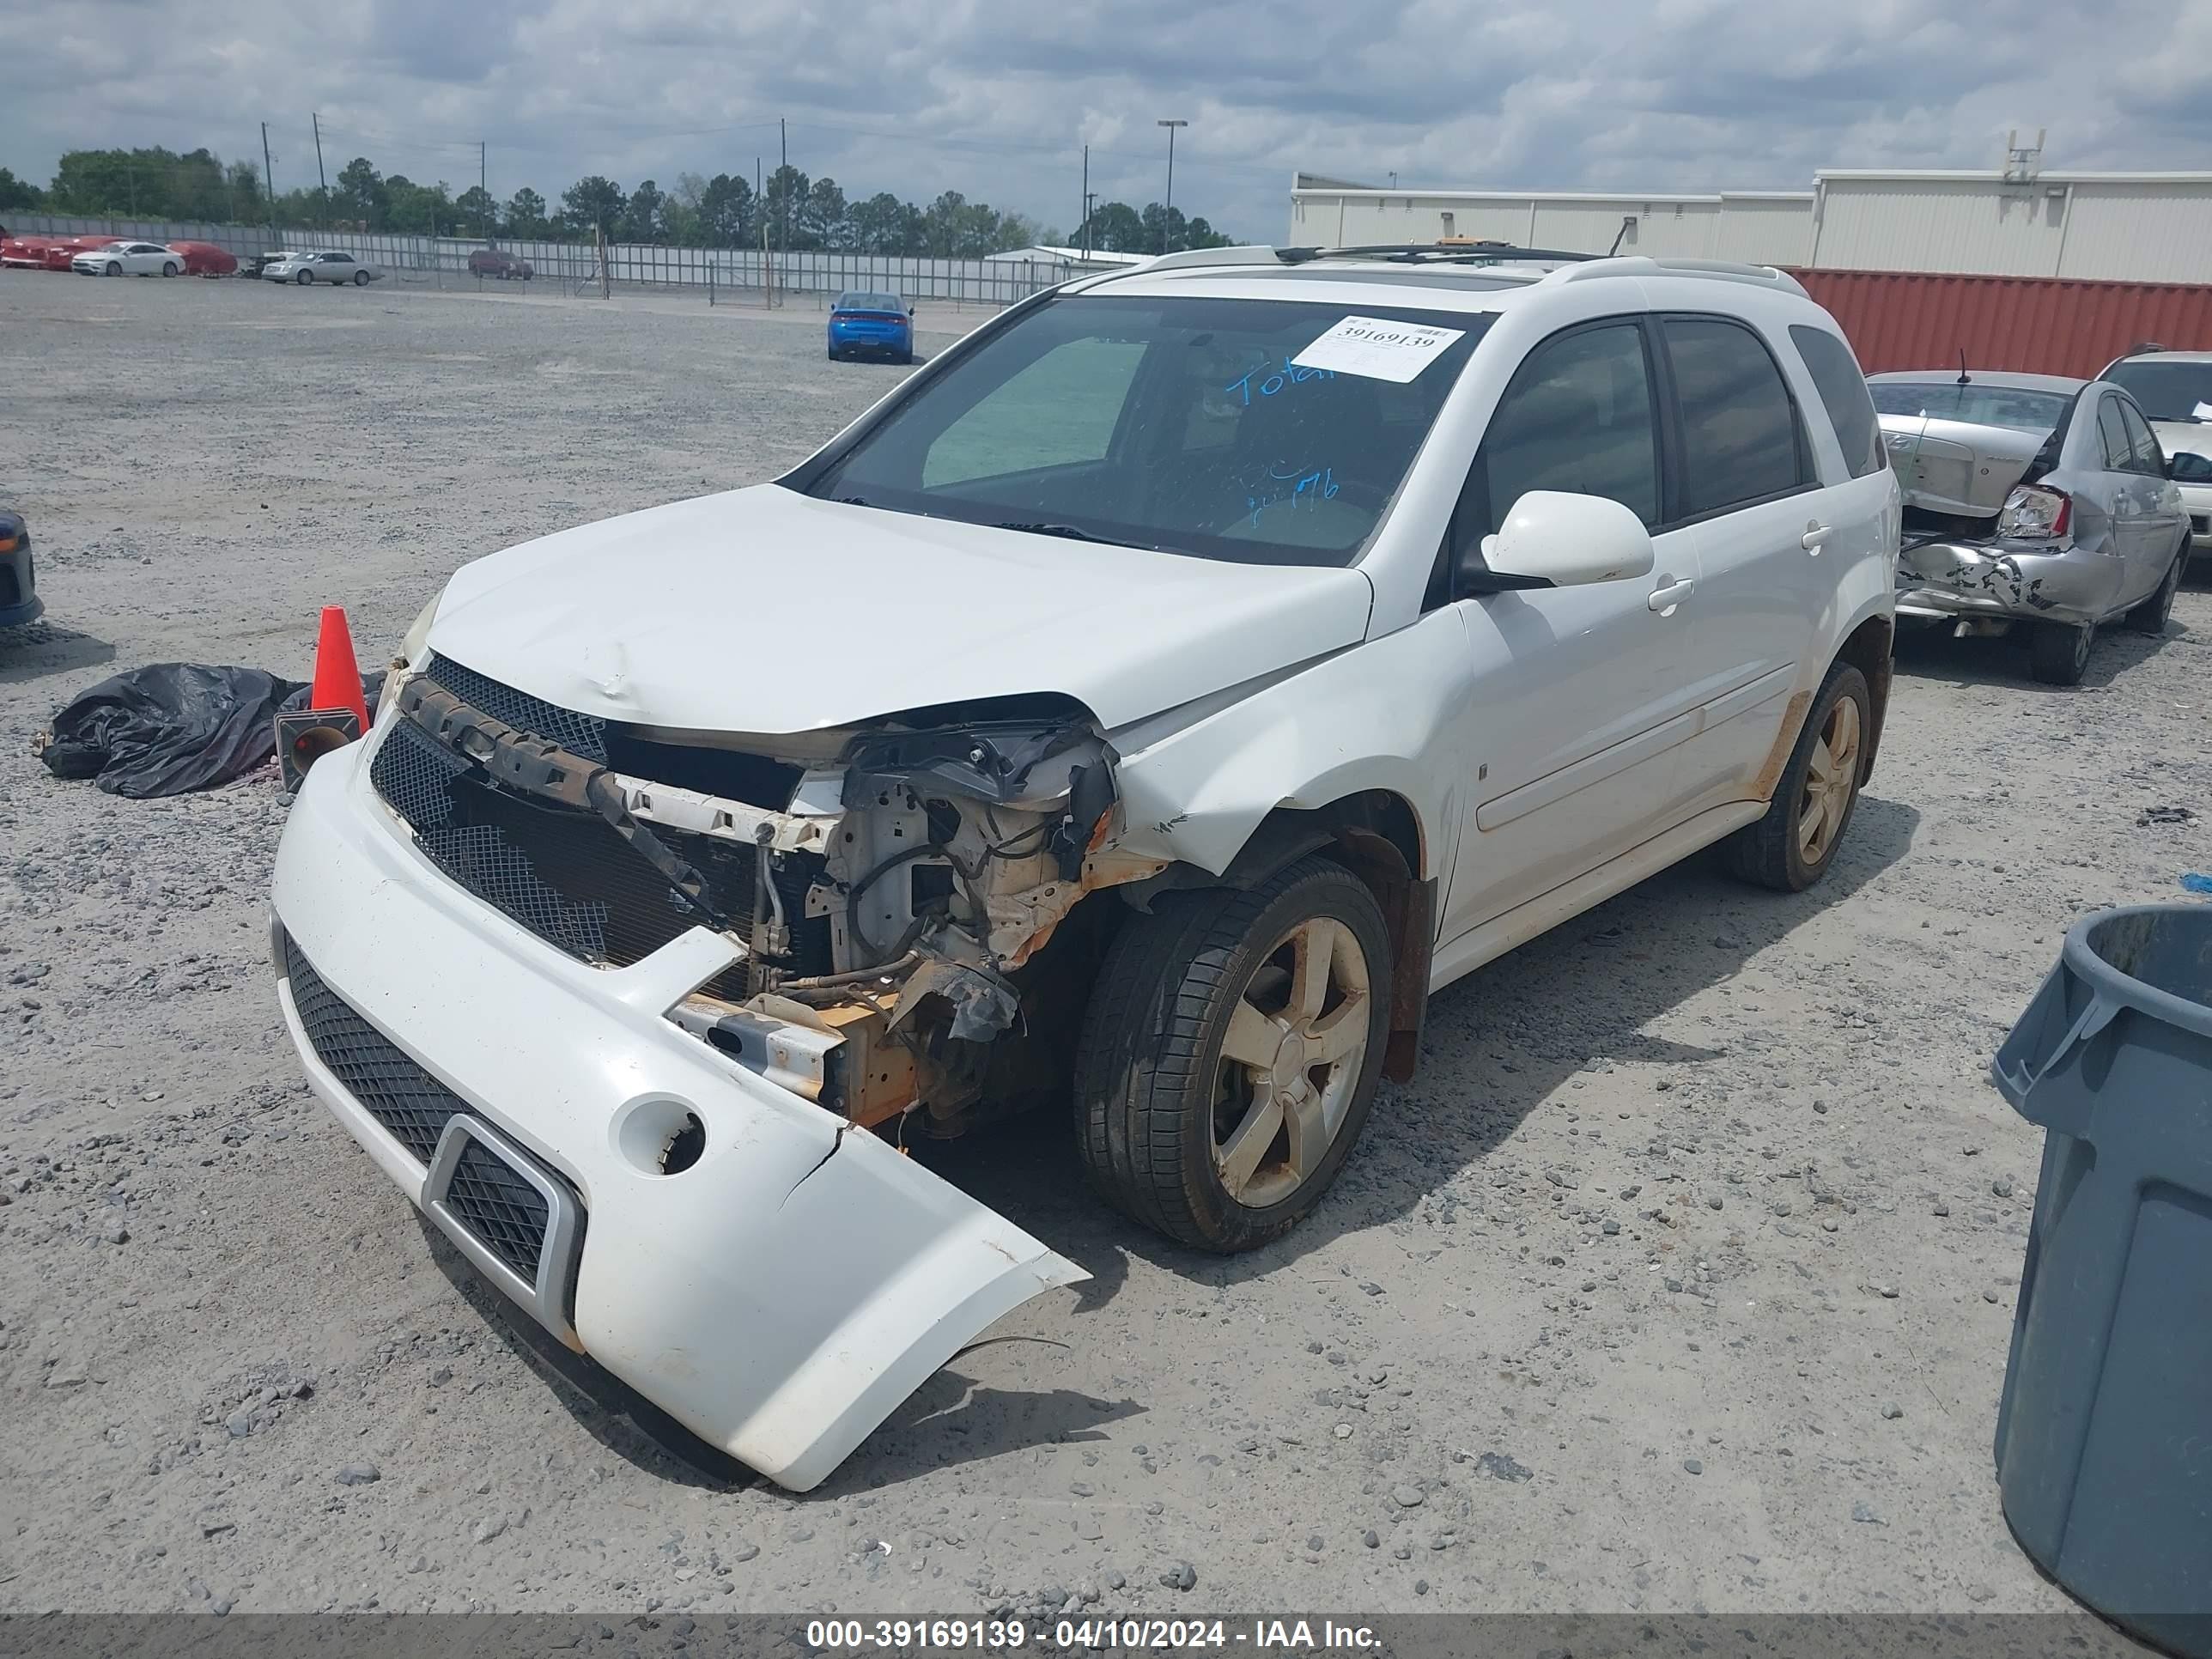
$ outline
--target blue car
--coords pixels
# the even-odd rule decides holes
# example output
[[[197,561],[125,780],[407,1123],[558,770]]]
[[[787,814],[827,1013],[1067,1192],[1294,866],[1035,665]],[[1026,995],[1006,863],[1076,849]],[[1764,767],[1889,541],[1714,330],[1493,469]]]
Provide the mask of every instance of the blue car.
[[[854,290],[839,295],[829,316],[827,341],[829,359],[836,361],[857,356],[878,356],[899,363],[913,362],[913,311],[898,295],[886,292]]]

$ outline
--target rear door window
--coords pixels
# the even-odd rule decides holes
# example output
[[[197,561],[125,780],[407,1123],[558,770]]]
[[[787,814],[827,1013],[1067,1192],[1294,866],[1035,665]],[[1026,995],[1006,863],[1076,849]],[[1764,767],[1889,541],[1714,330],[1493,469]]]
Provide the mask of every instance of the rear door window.
[[[2116,398],[2107,396],[2099,400],[2098,425],[2101,443],[2103,465],[2107,471],[2125,471],[2134,470],[2130,447]]]
[[[2157,439],[2138,410],[2130,404],[2121,402],[2118,406],[2124,427],[2128,438],[2131,470],[2153,477],[2162,477],[2164,473],[2164,455]]]
[[[1887,465],[1874,404],[1859,366],[1844,340],[1823,329],[1798,324],[1789,331],[1810,374],[1835,432],[1852,477],[1865,477],[1881,471]]]
[[[1686,519],[1705,516],[1784,495],[1813,483],[1809,459],[1786,383],[1765,344],[1749,328],[1730,319],[1680,315],[1662,318],[1661,327],[1673,374],[1684,441],[1682,514]]]

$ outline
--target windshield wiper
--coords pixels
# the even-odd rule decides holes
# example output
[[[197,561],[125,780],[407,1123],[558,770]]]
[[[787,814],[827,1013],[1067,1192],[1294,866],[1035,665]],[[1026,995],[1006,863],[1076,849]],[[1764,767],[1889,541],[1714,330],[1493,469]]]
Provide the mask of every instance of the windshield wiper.
[[[1015,532],[1056,537],[1096,544],[1158,550],[1157,547],[1102,536],[1070,525],[1050,522],[1001,522],[992,526]]]

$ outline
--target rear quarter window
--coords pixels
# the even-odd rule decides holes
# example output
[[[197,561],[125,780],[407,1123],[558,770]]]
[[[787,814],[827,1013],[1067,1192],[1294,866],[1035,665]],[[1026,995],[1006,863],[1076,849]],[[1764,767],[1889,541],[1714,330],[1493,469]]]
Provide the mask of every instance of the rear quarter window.
[[[1879,471],[1887,465],[1874,404],[1860,368],[1843,339],[1819,327],[1796,324],[1789,332],[1809,374],[1836,434],[1852,477],[1865,477]]]

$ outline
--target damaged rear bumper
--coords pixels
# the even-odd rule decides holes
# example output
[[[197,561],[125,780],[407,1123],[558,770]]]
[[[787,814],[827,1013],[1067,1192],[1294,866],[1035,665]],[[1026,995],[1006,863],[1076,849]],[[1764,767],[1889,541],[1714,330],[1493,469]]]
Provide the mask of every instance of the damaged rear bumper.
[[[1898,611],[1904,616],[2037,619],[2081,624],[2108,615],[2125,579],[2124,562],[2117,556],[2080,548],[2053,548],[2050,543],[1938,540],[1905,547],[1898,566]]]
[[[283,1016],[315,1093],[395,1182],[532,1316],[710,1442],[794,1491],[818,1484],[913,1389],[991,1322],[1039,1291],[1087,1275],[873,1136],[685,1032],[668,1011],[738,956],[737,946],[696,927],[625,969],[599,969],[567,957],[464,891],[422,855],[368,785],[372,739],[326,756],[307,776],[282,840],[273,892],[280,961],[309,964],[279,984]],[[481,1194],[473,1210],[453,1194],[457,1159],[469,1159],[531,1212],[530,1188],[544,1200],[543,1237],[488,1238]],[[695,1162],[664,1174],[663,1152],[695,1120],[704,1140]],[[567,1259],[521,1261],[502,1275],[497,1256],[526,1256],[533,1243]]]

